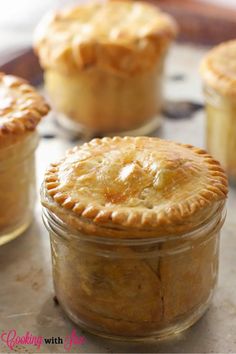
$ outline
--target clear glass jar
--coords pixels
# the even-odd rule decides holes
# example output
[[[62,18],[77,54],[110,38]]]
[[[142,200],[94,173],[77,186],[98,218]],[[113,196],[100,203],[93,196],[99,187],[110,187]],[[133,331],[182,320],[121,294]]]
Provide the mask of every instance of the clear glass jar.
[[[25,231],[32,221],[33,211],[36,196],[35,191],[35,150],[38,144],[39,138],[37,132],[33,132],[27,133],[25,137],[19,137],[16,142],[5,148],[0,148],[0,245],[4,244],[20,235]]]
[[[204,91],[206,104],[207,124],[206,134],[207,146],[208,151],[215,158],[221,162],[227,173],[230,181],[236,184],[236,113],[236,100],[228,96],[224,96],[209,86],[205,86]]]
[[[87,3],[57,11],[53,15],[42,19],[36,29],[34,39],[34,46],[40,60],[41,65],[45,72],[45,86],[54,107],[58,114],[58,121],[70,131],[84,135],[88,137],[114,135],[118,133],[124,135],[144,135],[154,130],[160,125],[161,119],[159,114],[162,104],[162,82],[163,64],[169,47],[177,34],[177,25],[172,17],[164,13],[148,2],[120,1],[108,1],[104,2]]]
[[[200,318],[209,306],[217,282],[219,251],[219,240],[220,230],[225,218],[224,203],[221,203],[212,218],[188,234],[139,239],[115,239],[82,234],[70,228],[53,213],[47,209],[43,208],[43,218],[50,235],[54,284],[56,295],[60,304],[66,313],[76,324],[93,333],[103,336],[116,339],[137,340],[148,338],[163,338],[187,329]]]
[[[90,137],[102,135],[113,135],[118,133],[121,135],[143,135],[148,134],[158,128],[161,123],[160,111],[162,107],[162,85],[164,52],[158,62],[152,69],[132,75],[120,74],[97,68],[93,68],[77,72],[76,74],[64,74],[49,69],[45,71],[45,86],[53,105],[57,111],[57,117],[60,124],[69,131],[77,132],[83,135]]]

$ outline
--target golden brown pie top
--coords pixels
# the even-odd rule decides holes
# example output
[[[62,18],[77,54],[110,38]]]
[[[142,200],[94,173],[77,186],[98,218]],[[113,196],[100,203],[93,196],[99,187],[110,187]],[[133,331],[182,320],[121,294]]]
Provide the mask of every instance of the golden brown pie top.
[[[151,5],[143,2],[124,1],[118,0],[119,1],[97,2],[92,2],[68,9],[59,11],[51,16],[47,16],[41,23],[36,31],[35,40],[35,46],[40,58],[42,66],[46,68],[52,68],[66,72],[73,70],[83,69],[88,67],[95,66],[121,72],[132,73],[137,71],[144,70],[154,65],[161,52],[165,50],[170,41],[176,34],[176,25],[172,18]]]
[[[212,49],[207,55],[204,59],[201,66],[201,72],[204,80],[206,84],[215,89],[220,93],[224,95],[236,97],[236,40],[232,40],[221,44]]]
[[[191,146],[149,137],[116,137],[112,138],[95,139],[90,142],[69,150],[65,158],[58,162],[51,165],[45,176],[45,184],[46,196],[42,203],[67,222],[72,218],[80,229],[88,233],[101,234],[98,226],[106,226],[110,228],[137,229],[155,231],[162,228],[166,231],[171,230],[183,229],[193,228],[193,224],[200,222],[209,217],[209,213],[213,212],[220,202],[225,200],[227,193],[227,178],[219,163],[203,150]]]
[[[17,77],[0,73],[0,147],[9,145],[19,137],[26,133],[35,129],[42,117],[48,113],[49,107],[43,97],[38,94],[32,86],[28,85],[26,81]]]

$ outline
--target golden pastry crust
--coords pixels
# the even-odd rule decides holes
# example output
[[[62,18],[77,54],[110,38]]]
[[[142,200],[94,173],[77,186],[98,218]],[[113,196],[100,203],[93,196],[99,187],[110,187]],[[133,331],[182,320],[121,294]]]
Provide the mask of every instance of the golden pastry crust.
[[[219,163],[210,156],[204,150],[191,146],[149,137],[116,137],[112,138],[95,139],[90,142],[69,150],[65,158],[58,162],[51,165],[45,176],[45,195],[42,202],[47,208],[68,224],[88,234],[119,237],[148,237],[160,235],[166,232],[176,233],[191,230],[212,215],[225,200],[227,193],[227,178]]]
[[[29,85],[25,80],[14,76],[6,75],[4,73],[0,73],[0,147],[4,147],[7,146],[24,134],[24,135],[34,130],[42,117],[48,113],[49,107],[44,98],[37,93],[33,87]]]
[[[59,11],[52,15],[47,16],[39,25],[35,34],[35,48],[40,58],[41,65],[45,68],[55,69],[64,73],[86,69],[92,66],[127,74],[132,74],[148,69],[153,66],[158,59],[161,53],[166,50],[171,39],[176,36],[177,29],[174,20],[169,16],[161,12],[155,7],[149,4],[142,2],[135,2],[118,0],[104,3],[92,2],[69,9]]]
[[[203,60],[201,66],[201,72],[203,79],[206,84],[214,89],[221,94],[231,97],[236,97],[236,40],[232,40],[221,44],[212,49],[206,56]]]

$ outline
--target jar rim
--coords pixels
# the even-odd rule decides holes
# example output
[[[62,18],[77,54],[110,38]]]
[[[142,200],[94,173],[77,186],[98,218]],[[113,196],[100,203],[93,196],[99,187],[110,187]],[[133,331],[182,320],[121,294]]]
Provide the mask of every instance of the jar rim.
[[[220,204],[214,214],[208,220],[204,220],[204,222],[193,230],[189,232],[183,233],[176,235],[166,235],[155,237],[131,238],[114,238],[105,236],[105,237],[93,235],[88,235],[83,233],[78,230],[72,230],[72,228],[68,227],[65,222],[60,219],[57,215],[47,208],[48,207],[43,206],[42,211],[42,216],[44,224],[48,231],[52,231],[60,236],[65,237],[65,230],[66,232],[66,238],[74,238],[86,241],[90,241],[96,243],[102,244],[121,245],[137,245],[137,246],[150,244],[163,243],[167,241],[182,240],[187,240],[199,238],[206,233],[206,227],[209,231],[210,234],[213,230],[217,231],[221,229],[226,217],[226,212],[225,203],[220,203]]]

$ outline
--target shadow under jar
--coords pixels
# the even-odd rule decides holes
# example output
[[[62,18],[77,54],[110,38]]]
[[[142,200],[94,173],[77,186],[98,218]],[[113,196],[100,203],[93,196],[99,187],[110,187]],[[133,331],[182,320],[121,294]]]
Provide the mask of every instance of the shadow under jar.
[[[36,127],[41,118],[47,113],[49,109],[46,103],[40,95],[30,86],[23,80],[16,77],[0,74],[0,245],[1,245],[15,238],[24,232],[30,224],[32,220],[35,200],[35,149],[37,148],[39,139],[36,129]]]
[[[99,335],[116,339],[138,340],[148,338],[162,338],[180,332],[189,327],[199,319],[209,306],[217,281],[219,253],[219,235],[225,216],[224,207],[227,190],[227,180],[219,164],[201,149],[153,138],[108,138],[96,140],[68,152],[67,156],[58,163],[52,164],[45,176],[45,181],[42,187],[41,198],[43,206],[43,220],[50,234],[54,284],[56,295],[60,304],[66,313],[73,321],[89,331]]]
[[[35,47],[40,59],[41,64],[45,71],[45,87],[57,112],[58,121],[69,130],[80,132],[90,136],[116,133],[143,134],[148,133],[160,125],[160,111],[162,104],[162,79],[164,62],[167,50],[176,33],[176,26],[174,22],[169,16],[162,13],[154,6],[140,2],[136,3],[127,1],[114,1],[103,3],[90,3],[70,9],[58,11],[50,20],[43,20],[36,31],[35,42]]]
[[[221,162],[227,173],[231,182],[236,185],[236,68],[235,64],[236,60],[236,40],[226,42],[212,49],[203,60],[201,68],[202,75],[204,86],[204,91],[206,106],[207,123],[206,130],[207,147],[209,152],[217,159]]]

